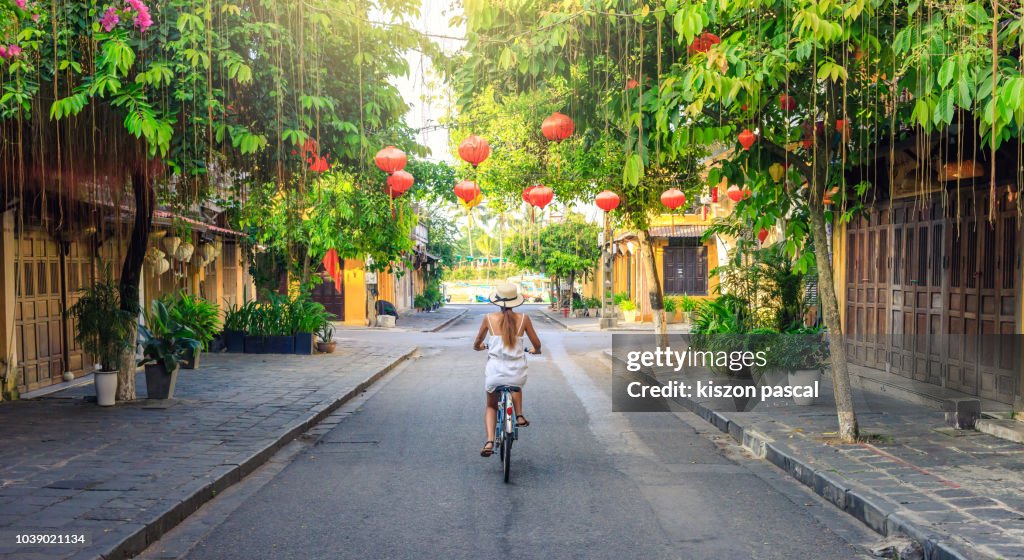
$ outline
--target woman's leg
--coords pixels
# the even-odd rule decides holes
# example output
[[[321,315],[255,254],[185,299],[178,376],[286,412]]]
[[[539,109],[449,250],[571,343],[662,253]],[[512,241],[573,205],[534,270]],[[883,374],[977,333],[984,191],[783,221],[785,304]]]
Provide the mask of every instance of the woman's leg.
[[[497,417],[498,393],[496,392],[486,393],[485,424],[486,434],[485,441],[490,441],[493,439],[496,427]]]
[[[516,422],[518,426],[523,426],[527,425],[521,422],[525,422],[525,418],[520,419],[518,416],[524,415],[523,408],[523,391],[520,387],[520,391],[511,393],[513,402],[516,412],[517,417]]]

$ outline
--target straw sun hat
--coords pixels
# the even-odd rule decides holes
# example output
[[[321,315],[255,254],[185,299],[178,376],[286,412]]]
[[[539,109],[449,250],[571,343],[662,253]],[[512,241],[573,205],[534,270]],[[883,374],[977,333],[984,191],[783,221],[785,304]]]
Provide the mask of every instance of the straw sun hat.
[[[496,290],[489,296],[489,302],[495,305],[507,309],[517,307],[524,303],[524,297],[519,292],[517,285],[510,283],[505,283],[496,287]]]

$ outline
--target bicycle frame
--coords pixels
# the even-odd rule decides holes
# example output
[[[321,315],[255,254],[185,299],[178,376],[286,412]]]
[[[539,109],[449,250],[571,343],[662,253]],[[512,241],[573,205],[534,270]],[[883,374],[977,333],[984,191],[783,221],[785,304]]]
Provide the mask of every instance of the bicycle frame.
[[[498,405],[498,411],[495,433],[495,446],[498,446],[508,438],[514,441],[518,439],[518,427],[516,424],[516,412],[514,403],[512,399],[511,391],[506,387],[501,387]]]

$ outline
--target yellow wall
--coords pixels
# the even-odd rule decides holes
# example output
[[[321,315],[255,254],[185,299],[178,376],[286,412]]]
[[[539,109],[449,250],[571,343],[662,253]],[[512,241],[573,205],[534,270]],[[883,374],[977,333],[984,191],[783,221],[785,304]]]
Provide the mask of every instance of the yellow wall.
[[[841,223],[834,228],[832,247],[833,247],[833,260],[832,258],[834,284],[838,301],[840,317],[840,324],[845,333],[846,317],[846,298],[847,292],[846,288],[847,238],[847,223]]]
[[[366,305],[366,289],[364,264],[361,259],[345,259],[344,263],[343,274],[345,305],[345,324],[350,325],[365,326],[367,320]]]

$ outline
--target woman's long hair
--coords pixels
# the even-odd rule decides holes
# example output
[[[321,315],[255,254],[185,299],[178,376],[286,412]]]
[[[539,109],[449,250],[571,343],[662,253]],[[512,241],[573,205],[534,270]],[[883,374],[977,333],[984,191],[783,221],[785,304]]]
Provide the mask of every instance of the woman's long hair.
[[[502,308],[502,312],[500,324],[501,335],[505,349],[513,349],[515,345],[517,336],[517,326],[514,314],[510,308]]]

